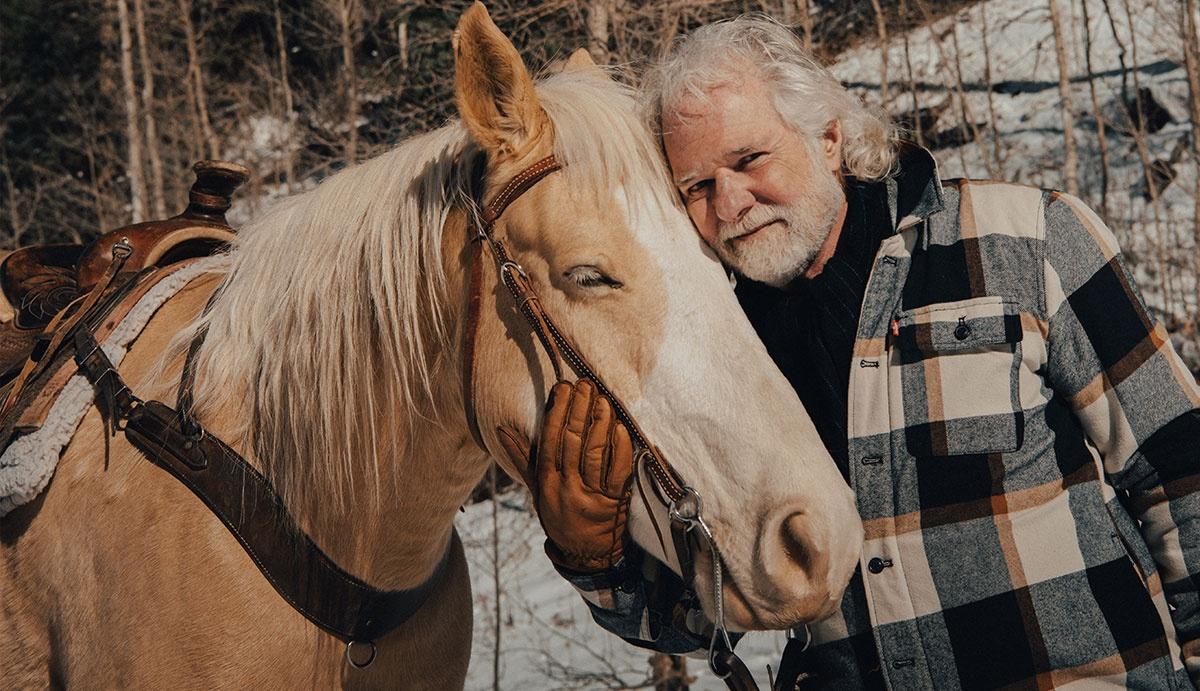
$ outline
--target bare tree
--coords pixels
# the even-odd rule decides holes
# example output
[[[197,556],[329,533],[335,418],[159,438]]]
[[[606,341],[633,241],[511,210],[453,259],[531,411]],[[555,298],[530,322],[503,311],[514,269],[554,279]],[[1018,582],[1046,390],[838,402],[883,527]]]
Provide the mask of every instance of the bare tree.
[[[290,82],[287,54],[287,42],[284,30],[282,10],[279,0],[273,0],[273,10],[280,86],[283,97],[283,105],[287,127],[287,133],[284,143],[284,164],[285,188],[290,194],[295,176],[295,147],[294,142],[296,135],[297,117],[293,93]]]
[[[192,0],[179,0],[180,19],[184,30],[187,55],[189,86],[200,138],[207,145],[207,155],[213,159],[221,158],[218,142],[210,120],[207,96],[205,88],[203,70],[201,65],[195,30],[191,16]]]
[[[910,50],[909,32],[906,26],[902,32],[907,81],[912,104],[913,126],[916,142],[920,146],[925,146],[922,123],[920,121],[919,101],[912,64]],[[906,0],[900,0],[900,14],[903,21],[908,22],[908,10]]]
[[[155,114],[154,72],[150,58],[143,0],[133,0],[135,24],[139,49],[139,60],[142,77],[142,103],[145,132],[146,153],[150,164],[150,198],[155,218],[161,219],[166,217],[166,206],[164,196],[163,165],[160,153]]]
[[[495,619],[493,649],[493,685],[494,691],[500,691],[500,669],[502,618],[500,575],[500,550],[499,527],[498,466],[493,461],[489,470],[489,480],[491,497],[492,527],[492,551],[493,555],[492,570],[495,598],[494,609]]]
[[[889,101],[889,61],[890,43],[888,35],[886,18],[880,4],[880,0],[871,0],[876,22],[876,27],[879,43],[881,66],[880,82],[881,86],[880,93],[881,105],[886,108]]]
[[[609,0],[589,0],[587,7],[587,17],[586,22],[588,37],[588,49],[593,59],[599,64],[609,64],[609,53],[608,49],[610,4]]]
[[[1078,195],[1078,181],[1077,177],[1078,159],[1074,131],[1074,117],[1071,104],[1070,73],[1066,41],[1057,0],[1048,0],[1059,72],[1059,90],[1061,102],[1060,108],[1063,126],[1064,150],[1063,177],[1066,191],[1073,195]]]
[[[138,125],[138,104],[133,66],[133,51],[129,20],[128,7],[125,0],[115,0],[119,22],[121,57],[121,67],[124,101],[126,114],[127,158],[127,173],[130,189],[132,222],[137,223],[146,219],[146,191],[142,160],[141,135]]]
[[[325,8],[333,17],[338,27],[338,42],[341,52],[341,61],[339,85],[344,102],[345,121],[343,125],[346,129],[343,158],[348,165],[357,162],[359,106],[357,67],[355,57],[355,50],[360,37],[360,6],[358,0],[325,0]]]
[[[1101,191],[1100,206],[1101,216],[1106,224],[1110,224],[1108,192],[1109,184],[1109,155],[1107,142],[1105,117],[1102,112],[1096,86],[1095,74],[1092,61],[1092,39],[1089,12],[1088,8],[1089,0],[1082,0],[1083,21],[1085,50],[1084,54],[1092,111],[1096,124],[1099,150],[1101,162]]]
[[[813,27],[810,0],[799,0],[799,8],[801,27],[803,30],[803,44],[806,51],[811,53],[813,48],[813,41],[812,37],[813,31]]]
[[[1197,26],[1197,0],[1186,0],[1181,9],[1184,14],[1183,31],[1183,42],[1186,72],[1188,77],[1192,135],[1191,150],[1195,172],[1195,189],[1193,195],[1194,209],[1193,214],[1193,268],[1195,281],[1196,305],[1194,320],[1200,320],[1200,31]]]
[[[986,3],[980,3],[981,40],[984,59],[984,77],[986,98],[993,148],[992,155],[999,178],[1004,178],[1004,158],[1001,146],[998,121],[994,101],[992,86],[993,81],[991,56],[988,37],[989,33]]]

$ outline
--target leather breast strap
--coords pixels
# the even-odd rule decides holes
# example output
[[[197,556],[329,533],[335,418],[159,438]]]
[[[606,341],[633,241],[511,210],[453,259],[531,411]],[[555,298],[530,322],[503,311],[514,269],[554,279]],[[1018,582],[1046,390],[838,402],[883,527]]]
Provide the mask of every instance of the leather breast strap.
[[[75,360],[96,391],[98,408],[113,430],[123,430],[129,442],[155,464],[183,483],[221,520],[284,600],[318,627],[348,644],[373,642],[406,622],[421,606],[440,581],[450,558],[449,544],[428,579],[412,589],[380,591],[344,570],[329,558],[301,528],[269,481],[240,455],[192,419],[158,401],[143,402],[134,395],[90,333],[80,330],[75,336]],[[181,396],[189,406],[194,367],[192,360],[205,333],[201,330],[188,353]]]

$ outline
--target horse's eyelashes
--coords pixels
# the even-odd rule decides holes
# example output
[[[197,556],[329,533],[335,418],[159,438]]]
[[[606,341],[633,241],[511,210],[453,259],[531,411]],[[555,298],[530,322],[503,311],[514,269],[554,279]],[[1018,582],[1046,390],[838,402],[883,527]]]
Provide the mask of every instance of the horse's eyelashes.
[[[575,267],[564,273],[565,277],[580,287],[589,288],[608,287],[614,289],[623,288],[623,283],[609,276],[594,266],[588,265],[583,265]]]

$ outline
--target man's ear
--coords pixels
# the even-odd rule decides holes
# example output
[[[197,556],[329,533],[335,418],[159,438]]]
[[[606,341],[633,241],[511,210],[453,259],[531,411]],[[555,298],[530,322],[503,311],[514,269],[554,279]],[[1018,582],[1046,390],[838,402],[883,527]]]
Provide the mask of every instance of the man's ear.
[[[537,99],[532,79],[515,47],[493,22],[482,4],[476,1],[461,17],[452,39],[455,58],[455,83],[456,103],[464,124],[474,140],[491,155],[499,157],[518,157],[533,148],[544,138],[553,136],[548,117]]]
[[[818,140],[820,151],[827,168],[837,175],[842,169],[843,159],[842,154],[843,136],[840,121],[835,119],[830,122],[825,131]]]

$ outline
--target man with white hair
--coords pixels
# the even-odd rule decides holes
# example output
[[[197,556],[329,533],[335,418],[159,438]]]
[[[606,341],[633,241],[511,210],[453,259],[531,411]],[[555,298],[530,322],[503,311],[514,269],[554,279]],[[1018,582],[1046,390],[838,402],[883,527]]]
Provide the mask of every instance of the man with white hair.
[[[736,294],[769,352],[796,390],[854,492],[866,532],[859,566],[836,615],[807,627],[790,665],[815,688],[1045,688],[1072,684],[1183,689],[1200,675],[1200,461],[1200,390],[1138,295],[1112,234],[1092,211],[1070,195],[1005,183],[939,179],[929,152],[899,145],[886,115],[867,109],[809,56],[787,28],[753,16],[703,27],[679,42],[647,79],[646,97],[672,176],[700,235],[737,277]],[[586,598],[598,623],[636,644],[681,654],[707,645],[696,601],[674,574],[607,529],[567,535],[560,526],[572,498],[544,496],[579,483],[542,482],[535,489],[552,559]],[[624,521],[624,502],[609,496],[607,506]],[[547,416],[549,434],[561,424],[561,413]],[[616,520],[600,512],[596,523],[611,527]],[[562,473],[578,472],[579,463],[561,463]],[[569,552],[555,546],[574,539]]]

